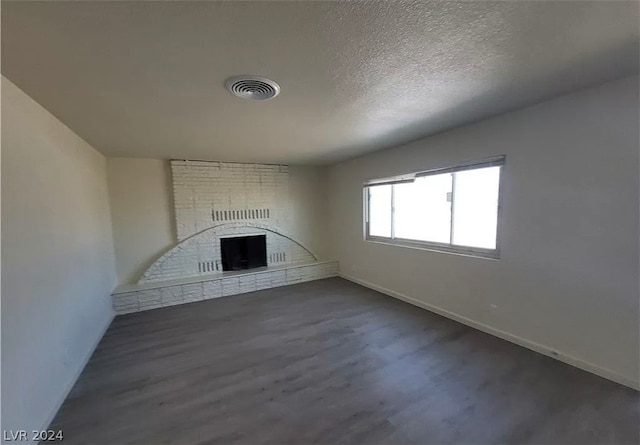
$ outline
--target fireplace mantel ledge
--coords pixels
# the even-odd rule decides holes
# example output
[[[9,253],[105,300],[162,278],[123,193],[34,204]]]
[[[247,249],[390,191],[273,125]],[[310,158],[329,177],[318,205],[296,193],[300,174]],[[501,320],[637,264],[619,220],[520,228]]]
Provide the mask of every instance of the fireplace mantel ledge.
[[[334,260],[321,261],[298,263],[292,263],[284,265],[263,267],[239,271],[230,271],[214,274],[187,277],[183,278],[168,280],[148,282],[141,284],[128,284],[119,286],[111,293],[114,295],[142,290],[155,289],[172,286],[210,281],[220,279],[231,277],[253,275],[273,272],[279,270],[284,270],[307,266],[327,264],[337,262]]]

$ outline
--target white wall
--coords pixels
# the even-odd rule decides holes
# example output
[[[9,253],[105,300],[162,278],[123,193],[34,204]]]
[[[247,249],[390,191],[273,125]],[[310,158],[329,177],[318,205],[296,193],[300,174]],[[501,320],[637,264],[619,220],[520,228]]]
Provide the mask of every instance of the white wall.
[[[563,359],[637,387],[639,371],[639,294],[638,290],[639,148],[638,77],[633,77],[562,97],[529,108],[336,165],[329,170],[329,204],[333,231],[333,250],[342,274],[427,306],[433,306],[513,338],[558,351]],[[502,241],[502,258],[497,261],[363,242],[362,182],[369,179],[446,166],[502,154],[506,155]]]
[[[115,284],[115,271],[107,188],[105,158],[3,77],[2,82],[2,383],[2,429],[39,429],[47,426],[113,317],[110,294]]]
[[[112,215],[115,250],[119,284],[135,284],[146,269],[164,253],[177,243],[175,228],[171,179],[168,161],[145,159],[109,158],[108,163],[109,191]],[[292,224],[290,228],[292,237],[323,259],[327,259],[328,244],[326,240],[326,212],[324,168],[300,166],[289,166],[290,208]]]
[[[149,266],[176,242],[171,187],[171,175],[168,161],[149,159],[107,158],[108,179],[118,280],[121,284],[128,283],[135,283]]]

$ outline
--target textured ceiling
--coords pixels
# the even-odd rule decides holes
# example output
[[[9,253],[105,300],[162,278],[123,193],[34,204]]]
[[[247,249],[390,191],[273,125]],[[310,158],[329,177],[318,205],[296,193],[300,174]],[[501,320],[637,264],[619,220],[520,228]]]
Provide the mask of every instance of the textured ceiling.
[[[369,2],[2,2],[2,73],[104,154],[114,156],[227,160],[257,162],[327,163],[408,141],[577,89],[638,72],[638,2],[575,1],[509,2],[411,2],[395,1]],[[282,94],[271,100],[259,103],[238,99],[224,90],[224,79],[237,74],[255,74],[269,77],[281,84]]]

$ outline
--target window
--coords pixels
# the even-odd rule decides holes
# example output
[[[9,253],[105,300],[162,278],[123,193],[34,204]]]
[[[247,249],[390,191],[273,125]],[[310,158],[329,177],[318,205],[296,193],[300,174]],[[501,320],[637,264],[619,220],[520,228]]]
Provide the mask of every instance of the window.
[[[462,253],[467,253],[496,258],[499,254],[497,234],[500,203],[500,178],[504,163],[504,156],[489,160],[456,167],[416,173],[399,177],[376,180],[365,184],[366,240],[376,241]]]

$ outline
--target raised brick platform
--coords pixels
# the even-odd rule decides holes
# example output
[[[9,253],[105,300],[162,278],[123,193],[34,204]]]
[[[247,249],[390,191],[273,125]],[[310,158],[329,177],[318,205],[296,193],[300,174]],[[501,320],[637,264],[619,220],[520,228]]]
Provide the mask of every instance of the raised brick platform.
[[[122,286],[116,289],[112,295],[114,309],[117,314],[123,314],[148,310],[209,299],[245,293],[303,282],[337,276],[338,266],[337,261],[325,261],[306,264],[269,267],[240,272],[226,272],[221,275],[186,279],[155,282],[139,285]]]

